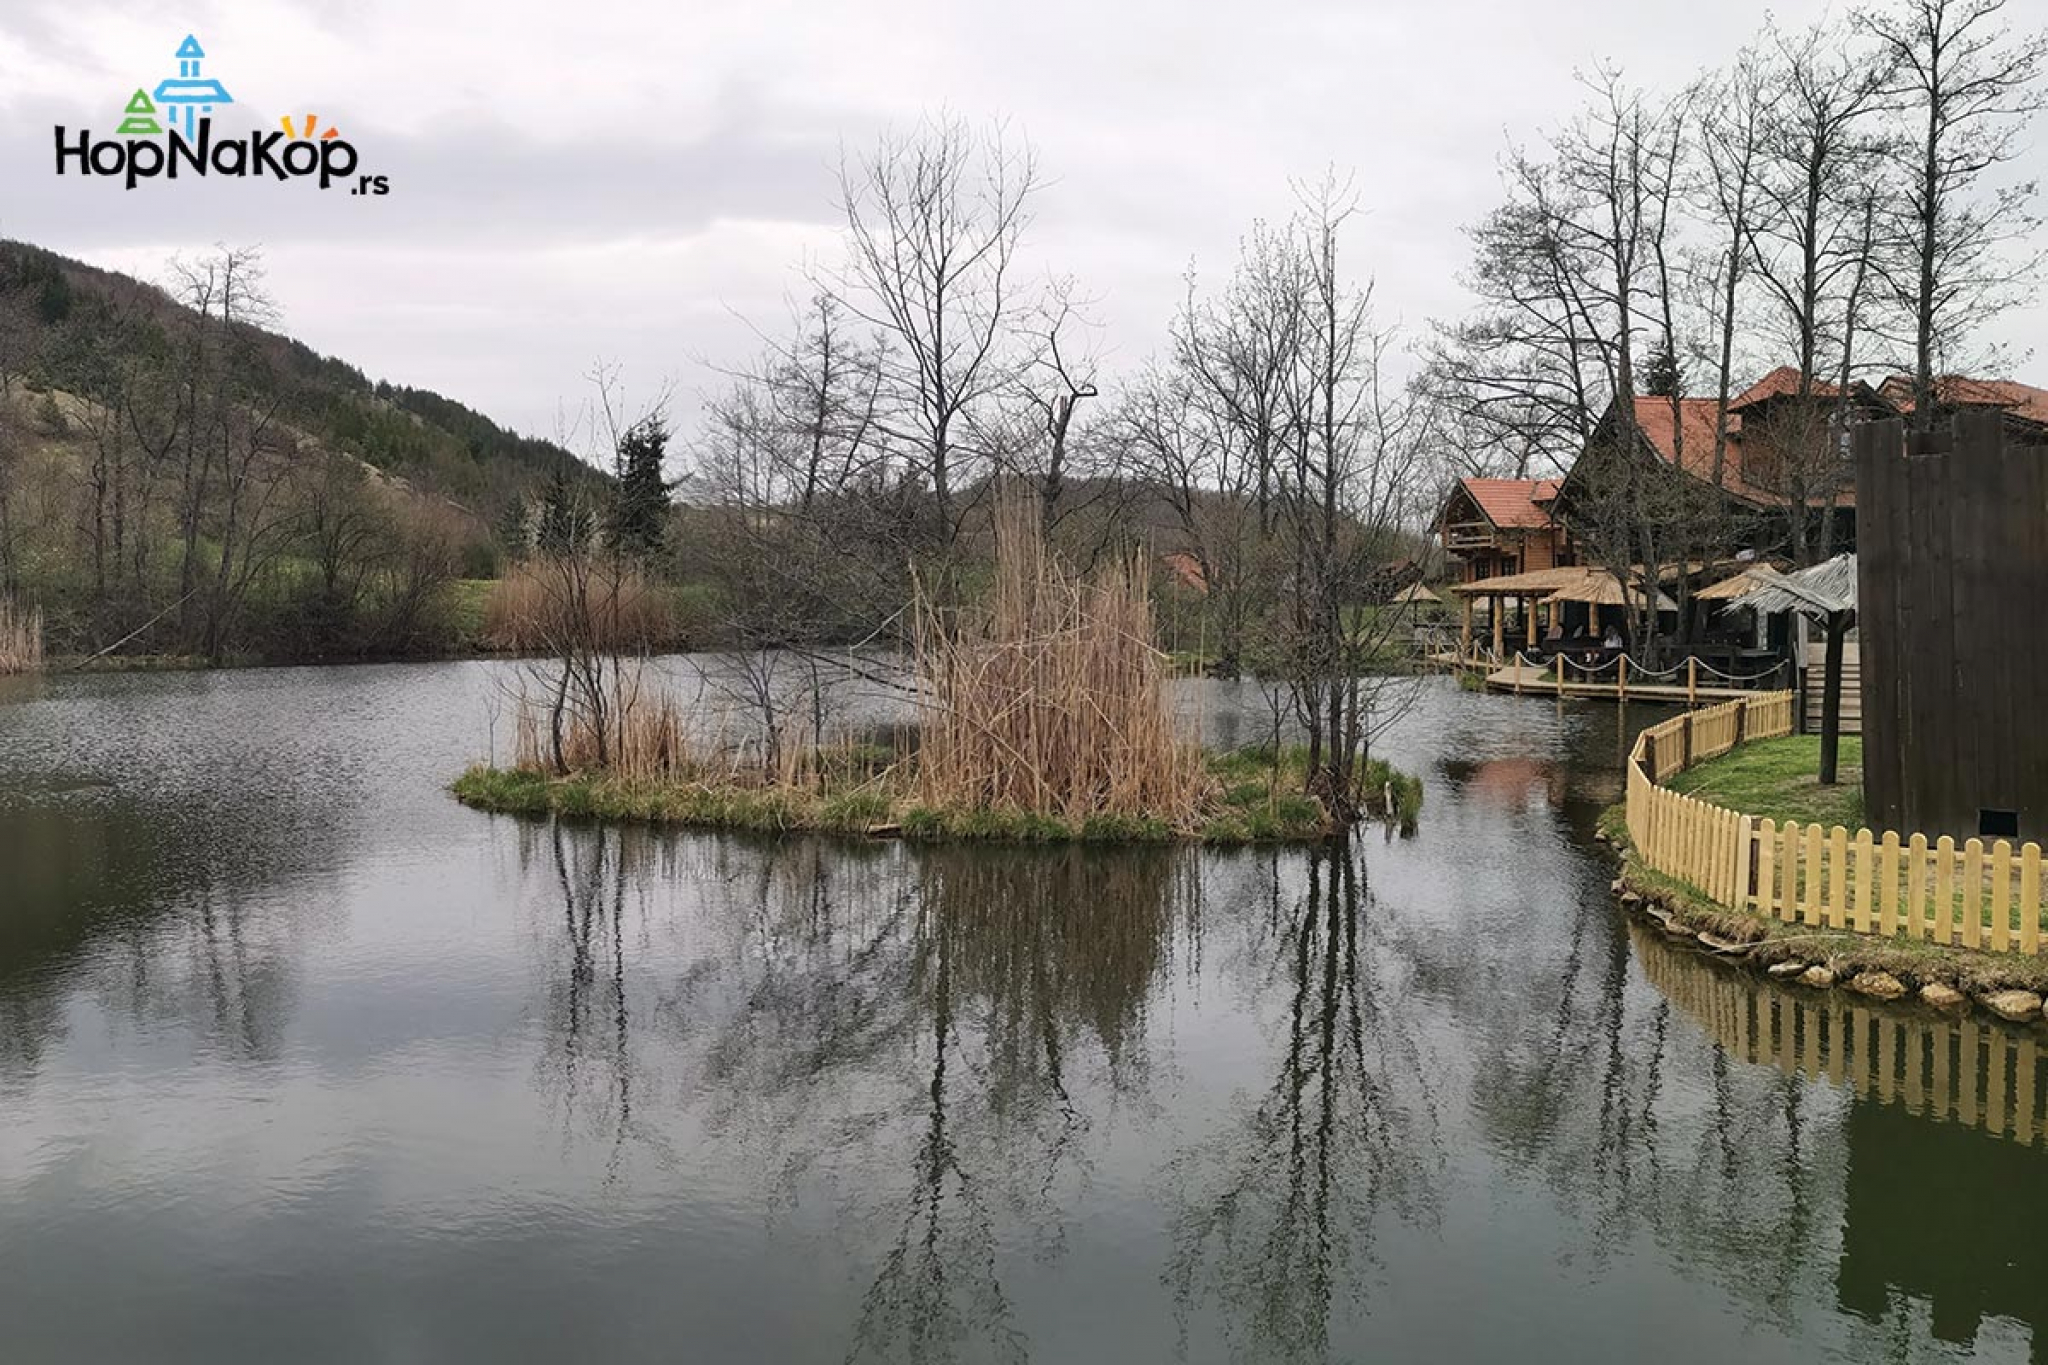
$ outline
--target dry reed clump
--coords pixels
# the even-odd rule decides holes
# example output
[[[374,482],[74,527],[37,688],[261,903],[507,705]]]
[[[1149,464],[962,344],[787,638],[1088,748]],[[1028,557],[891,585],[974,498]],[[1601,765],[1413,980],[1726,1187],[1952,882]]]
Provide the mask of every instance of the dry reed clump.
[[[0,597],[0,674],[28,673],[39,670],[43,664],[43,620],[39,610],[19,607],[7,598]]]
[[[693,774],[701,768],[686,731],[681,710],[665,689],[647,686],[639,668],[615,663],[594,701],[586,692],[571,700],[563,693],[522,688],[514,697],[514,763],[517,768],[557,775],[595,770],[631,782],[655,782]]]
[[[673,610],[658,586],[638,569],[620,562],[606,563],[566,556],[536,558],[521,562],[493,586],[484,604],[483,640],[490,648],[523,652],[555,649],[566,639],[585,647],[610,650],[647,648],[667,643],[674,635]]]
[[[1146,576],[1135,561],[1114,565],[1088,579],[1065,568],[1049,555],[1034,508],[1013,500],[996,512],[997,565],[992,599],[984,608],[962,614],[951,630],[929,598],[920,596],[915,643],[920,733],[916,770],[922,800],[940,807],[1016,810],[1070,820],[1106,815],[1153,818],[1187,830],[1198,822],[1212,787],[1198,747],[1179,738],[1167,692],[1167,658],[1156,646]]]

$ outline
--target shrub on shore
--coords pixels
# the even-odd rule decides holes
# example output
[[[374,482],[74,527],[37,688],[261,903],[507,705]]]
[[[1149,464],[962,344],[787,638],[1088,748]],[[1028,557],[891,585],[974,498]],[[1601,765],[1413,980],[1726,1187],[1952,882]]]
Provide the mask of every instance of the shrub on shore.
[[[10,598],[0,597],[0,675],[36,672],[43,666],[43,620],[39,610],[17,606]]]

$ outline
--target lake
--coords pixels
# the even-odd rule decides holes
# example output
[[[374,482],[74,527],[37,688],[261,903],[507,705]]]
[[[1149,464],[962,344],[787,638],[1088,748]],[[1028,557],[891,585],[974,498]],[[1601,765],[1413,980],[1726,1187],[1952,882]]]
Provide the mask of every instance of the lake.
[[[1363,832],[1348,850],[1002,849],[618,830],[489,816],[457,806],[443,787],[491,742],[489,704],[509,665],[449,664],[14,679],[0,709],[0,1361],[25,1362],[1615,1360],[2048,1360],[2048,1184],[2032,1036],[1777,987],[1670,945],[1616,908],[1594,821],[1620,795],[1622,755],[1648,711],[1469,694],[1434,678],[1380,748],[1427,786],[1414,837]],[[1250,739],[1264,724],[1256,688],[1209,683],[1189,697],[1215,738]],[[1951,1058],[1970,1106],[1931,1103],[1907,1059]]]

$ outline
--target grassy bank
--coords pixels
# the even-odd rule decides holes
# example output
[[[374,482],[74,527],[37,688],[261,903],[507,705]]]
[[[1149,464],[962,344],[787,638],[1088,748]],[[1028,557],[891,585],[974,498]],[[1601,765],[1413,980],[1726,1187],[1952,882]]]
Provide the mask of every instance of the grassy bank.
[[[1806,735],[1745,743],[1723,756],[1705,762],[1663,781],[1669,789],[1757,817],[1856,829],[1864,824],[1860,736],[1843,736],[1840,743],[1838,784],[1826,788],[1819,783],[1820,745],[1818,736]]]
[[[909,780],[889,770],[867,776],[851,773],[806,785],[766,784],[718,775],[695,781],[639,782],[591,774],[552,778],[532,770],[473,767],[452,784],[456,797],[474,808],[506,813],[564,815],[748,832],[806,831],[919,839],[1129,843],[1190,841],[1217,844],[1314,841],[1335,832],[1322,803],[1301,791],[1306,752],[1296,747],[1275,756],[1270,749],[1243,749],[1205,755],[1204,765],[1213,782],[1213,795],[1196,821],[1176,824],[1163,819],[1105,814],[1072,820],[1020,810],[941,807],[919,801]],[[1422,805],[1421,781],[1374,760],[1369,777],[1376,815],[1392,795],[1391,819],[1407,828],[1413,825]]]

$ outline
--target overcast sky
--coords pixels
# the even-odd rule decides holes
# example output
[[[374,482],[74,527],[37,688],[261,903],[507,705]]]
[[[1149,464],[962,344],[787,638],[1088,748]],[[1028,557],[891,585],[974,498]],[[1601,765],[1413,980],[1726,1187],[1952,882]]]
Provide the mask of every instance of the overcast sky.
[[[1003,116],[1035,145],[1050,178],[1029,243],[1034,268],[1074,274],[1091,296],[1110,368],[1133,365],[1157,346],[1188,267],[1222,275],[1247,223],[1291,208],[1290,181],[1333,165],[1356,174],[1367,210],[1352,249],[1378,278],[1382,315],[1418,329],[1461,308],[1462,229],[1498,200],[1500,151],[1558,125],[1579,106],[1574,71],[1608,58],[1645,85],[1674,88],[1742,46],[1772,9],[1788,28],[1823,14],[1815,0],[1360,0],[1333,4],[1194,0],[872,0],[511,3],[506,0],[182,0],[181,4],[0,0],[0,231],[109,267],[160,278],[166,257],[221,242],[262,244],[286,331],[377,376],[444,391],[521,430],[550,436],[596,358],[618,362],[638,392],[674,378],[687,416],[712,364],[739,362],[753,347],[746,320],[773,328],[802,284],[801,263],[834,253],[838,153],[939,107],[976,119]],[[343,130],[393,188],[385,199],[354,199],[301,185],[156,184],[126,194],[115,182],[52,175],[52,124],[112,129],[131,90],[174,73],[173,51],[189,29],[238,103],[222,120],[241,128],[308,111]],[[2004,319],[1997,336],[2024,352],[2048,318],[2040,306]],[[2018,376],[2048,383],[2039,358],[2022,358]],[[2039,127],[2029,161],[2048,170]]]

